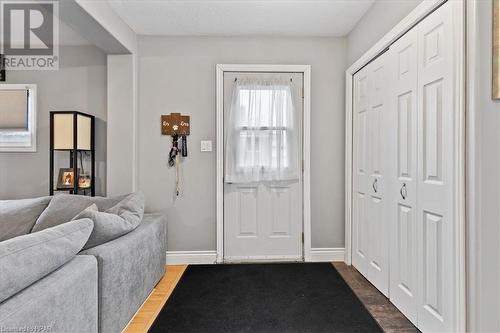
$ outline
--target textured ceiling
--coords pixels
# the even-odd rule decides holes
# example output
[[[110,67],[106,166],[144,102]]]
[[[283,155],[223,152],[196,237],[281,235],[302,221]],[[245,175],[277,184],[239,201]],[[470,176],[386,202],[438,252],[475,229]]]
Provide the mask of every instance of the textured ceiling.
[[[119,15],[136,33],[144,35],[177,35],[218,36],[261,35],[318,36],[343,36],[347,35],[372,4],[374,0],[297,0],[293,1],[285,0],[222,0],[107,0]]]

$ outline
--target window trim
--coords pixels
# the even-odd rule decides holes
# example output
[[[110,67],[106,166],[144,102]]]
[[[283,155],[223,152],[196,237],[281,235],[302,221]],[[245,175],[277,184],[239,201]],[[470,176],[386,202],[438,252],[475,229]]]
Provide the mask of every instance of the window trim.
[[[0,90],[29,90],[28,107],[28,121],[29,143],[17,142],[10,143],[6,142],[2,142],[0,137],[0,152],[37,152],[37,84],[0,84]],[[0,128],[0,134],[2,131]]]

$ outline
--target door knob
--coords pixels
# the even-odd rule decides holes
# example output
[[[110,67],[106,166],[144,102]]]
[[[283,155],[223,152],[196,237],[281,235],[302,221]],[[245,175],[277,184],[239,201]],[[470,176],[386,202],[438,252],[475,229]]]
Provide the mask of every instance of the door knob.
[[[403,184],[400,190],[401,198],[402,196],[403,200],[405,200],[407,196],[407,192],[406,183],[403,183]]]
[[[378,179],[375,179],[372,185],[374,192],[377,193],[378,189]]]

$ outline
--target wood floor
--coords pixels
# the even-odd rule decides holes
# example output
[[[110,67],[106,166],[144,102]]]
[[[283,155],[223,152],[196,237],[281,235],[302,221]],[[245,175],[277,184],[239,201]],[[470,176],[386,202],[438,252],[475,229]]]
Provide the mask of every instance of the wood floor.
[[[166,273],[156,286],[150,295],[123,331],[123,333],[146,333],[165,304],[181,277],[188,265],[172,265],[170,266],[166,266]]]
[[[372,316],[375,319],[385,332],[396,333],[407,333],[420,332],[393,304],[369,282],[352,266],[348,266],[343,262],[335,262],[333,265],[344,279],[353,291],[365,306]]]
[[[403,314],[384,296],[374,287],[355,269],[351,266],[347,266],[342,262],[335,262],[333,265],[386,333],[408,333],[419,332]],[[149,297],[135,315],[124,330],[123,333],[146,333],[165,304],[181,277],[188,265],[178,265],[176,266],[166,266],[166,272]]]

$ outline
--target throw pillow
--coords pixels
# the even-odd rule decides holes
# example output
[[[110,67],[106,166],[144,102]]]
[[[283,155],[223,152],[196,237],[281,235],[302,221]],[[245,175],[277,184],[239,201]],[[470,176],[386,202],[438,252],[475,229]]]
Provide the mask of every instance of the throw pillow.
[[[16,200],[0,200],[0,241],[3,241],[15,237],[29,233],[33,227],[38,218],[47,207],[52,197],[41,197],[39,198]]]
[[[145,200],[143,193],[131,193],[116,205],[103,212],[99,212],[97,205],[93,204],[74,217],[76,219],[88,218],[93,220],[94,224],[94,228],[87,242],[83,248],[86,249],[94,247],[124,235],[134,230],[141,222],[143,217]]]
[[[122,196],[108,198],[100,197],[93,197],[65,194],[57,194],[52,199],[46,210],[39,217],[31,232],[35,232],[70,221],[79,213],[86,208],[95,203],[100,210],[106,210],[114,206],[123,199],[126,197]]]
[[[0,303],[25,288],[57,269],[73,258],[82,248],[88,239],[93,227],[93,222],[89,219],[82,219],[51,228],[38,232],[24,235],[0,242],[0,265],[1,269],[0,280]]]

